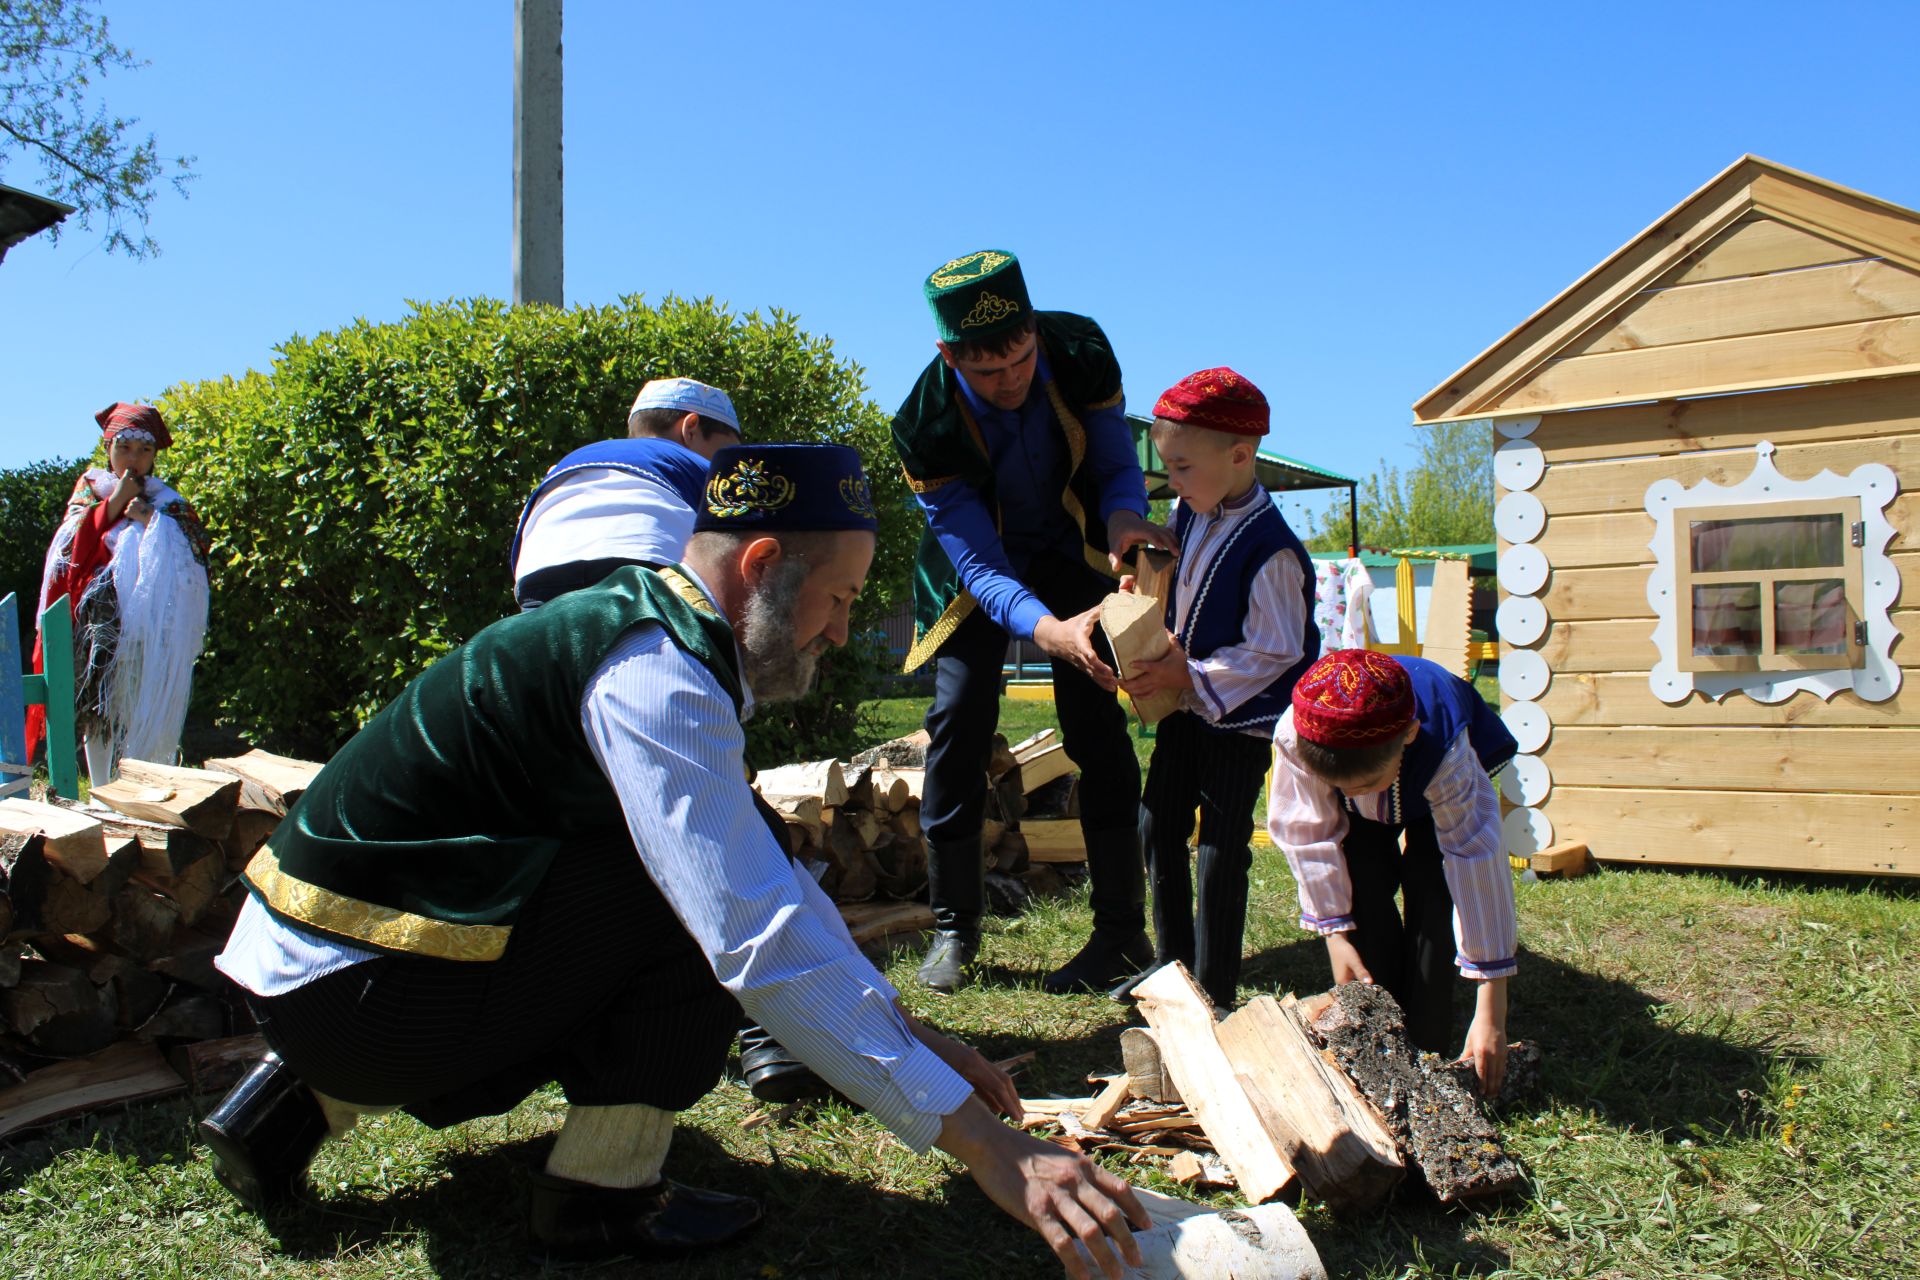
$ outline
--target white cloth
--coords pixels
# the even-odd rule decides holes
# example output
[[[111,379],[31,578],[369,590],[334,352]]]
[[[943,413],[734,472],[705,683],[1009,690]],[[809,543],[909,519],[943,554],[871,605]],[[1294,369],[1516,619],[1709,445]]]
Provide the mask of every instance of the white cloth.
[[[516,584],[536,571],[574,562],[616,558],[658,564],[673,564],[682,559],[695,522],[695,513],[677,493],[658,482],[612,467],[589,467],[565,474],[543,493],[528,518],[513,571]]]
[[[580,710],[589,745],[620,798],[640,859],[729,992],[790,1051],[920,1152],[933,1145],[944,1117],[966,1102],[973,1088],[912,1034],[893,1005],[898,993],[855,946],[835,905],[775,842],[753,804],[744,769],[744,735],[731,701],[712,674],[655,624],[632,631],[607,655],[589,685]],[[276,995],[373,955],[289,926],[250,899],[217,966],[243,987],[260,995]]]
[[[1465,977],[1480,979],[1508,976],[1516,971],[1517,921],[1511,869],[1502,851],[1498,798],[1464,729],[1449,746],[1424,795],[1432,811],[1446,881],[1454,903],[1455,962]],[[1268,826],[1274,842],[1286,856],[1297,880],[1302,928],[1323,935],[1353,930],[1352,887],[1341,845],[1350,827],[1341,794],[1300,762],[1291,708],[1275,727],[1276,760],[1269,785]],[[1361,815],[1384,822],[1387,792],[1353,798]]]
[[[1283,550],[1272,556],[1258,571],[1245,609],[1242,642],[1187,661],[1193,688],[1181,692],[1180,706],[1215,724],[1273,683],[1303,657],[1306,620],[1303,570],[1293,553]],[[1190,607],[1234,527],[1272,502],[1271,496],[1257,485],[1246,494],[1204,513],[1196,512],[1184,538],[1175,587],[1175,632],[1184,632]],[[1265,728],[1253,727],[1242,731],[1265,739]]]

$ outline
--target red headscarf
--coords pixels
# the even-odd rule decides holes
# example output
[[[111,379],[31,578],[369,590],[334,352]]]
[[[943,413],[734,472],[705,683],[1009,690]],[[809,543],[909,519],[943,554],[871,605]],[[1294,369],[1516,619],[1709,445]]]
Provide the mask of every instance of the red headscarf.
[[[116,402],[94,416],[102,428],[104,438],[110,441],[121,432],[134,431],[144,433],[152,438],[157,450],[171,446],[172,438],[159,412],[152,406],[138,403]]]
[[[1295,728],[1300,738],[1331,748],[1350,748],[1374,745],[1405,733],[1417,710],[1407,670],[1389,655],[1361,649],[1342,649],[1322,657],[1303,674],[1291,694]]]
[[[1255,385],[1228,367],[1218,367],[1191,374],[1164,392],[1156,403],[1154,411],[1156,417],[1233,434],[1254,437],[1264,436],[1269,432],[1270,412],[1267,400]]]

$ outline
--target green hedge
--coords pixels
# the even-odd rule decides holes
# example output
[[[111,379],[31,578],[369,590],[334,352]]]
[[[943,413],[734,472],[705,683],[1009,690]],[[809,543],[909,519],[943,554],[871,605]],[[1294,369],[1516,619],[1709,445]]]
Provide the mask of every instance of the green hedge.
[[[212,620],[197,679],[196,704],[265,746],[311,757],[329,753],[428,664],[512,609],[508,547],[523,501],[549,465],[579,445],[624,433],[628,405],[642,382],[659,376],[692,376],[730,391],[749,439],[838,441],[854,445],[867,458],[882,520],[880,547],[855,623],[872,623],[905,589],[917,523],[892,457],[883,414],[863,396],[862,370],[782,313],[735,315],[709,301],[665,300],[651,307],[635,295],[614,305],[563,310],[482,299],[419,305],[398,323],[366,323],[284,343],[269,372],[175,386],[160,402],[176,435],[167,473],[203,514],[214,539]],[[758,719],[749,729],[755,762],[843,752],[855,743],[855,705],[868,691],[876,655],[844,651],[823,664],[821,689],[800,706]]]
[[[36,624],[35,614],[46,552],[63,514],[77,476],[91,461],[86,458],[48,460],[0,471],[0,598],[11,592],[17,597],[23,667],[34,643]]]

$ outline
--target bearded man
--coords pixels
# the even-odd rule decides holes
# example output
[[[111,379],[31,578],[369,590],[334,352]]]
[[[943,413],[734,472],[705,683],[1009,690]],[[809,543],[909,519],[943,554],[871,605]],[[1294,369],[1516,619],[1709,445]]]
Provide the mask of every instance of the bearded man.
[[[399,1107],[436,1128],[508,1110],[549,1080],[560,1083],[570,1107],[544,1170],[532,1177],[531,1256],[547,1264],[670,1254],[727,1242],[761,1218],[757,1201],[679,1185],[661,1176],[675,1116],[718,1082],[742,1008],[829,1082],[919,1150],[935,1144],[963,1159],[995,1202],[1044,1235],[1070,1271],[1081,1273],[1076,1237],[1111,1276],[1139,1257],[1126,1225],[1147,1220],[1126,1185],[1078,1157],[1000,1124],[989,1107],[1018,1114],[1012,1082],[977,1053],[905,1015],[893,989],[854,946],[835,908],[787,855],[783,828],[746,784],[741,723],[759,703],[803,694],[825,647],[842,643],[874,550],[875,512],[857,454],[840,446],[758,445],[718,453],[683,566],[631,567],[487,629],[422,674],[329,763],[245,873],[251,895],[219,964],[243,989],[273,1051],[201,1126],[222,1182],[257,1209],[290,1199],[318,1143],[365,1112]]]

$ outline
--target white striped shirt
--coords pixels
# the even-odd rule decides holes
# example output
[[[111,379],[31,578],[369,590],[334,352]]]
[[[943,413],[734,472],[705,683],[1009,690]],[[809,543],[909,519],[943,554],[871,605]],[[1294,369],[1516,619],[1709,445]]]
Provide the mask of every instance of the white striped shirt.
[[[1242,642],[1218,648],[1204,657],[1188,657],[1192,689],[1181,691],[1180,706],[1214,725],[1266,688],[1302,658],[1307,620],[1303,572],[1296,557],[1285,549],[1272,556],[1258,571],[1244,613]],[[1186,534],[1178,562],[1174,631],[1184,632],[1189,612],[1207,573],[1234,526],[1272,502],[1271,494],[1257,485],[1246,494],[1206,512],[1196,512]],[[1268,732],[1257,726],[1242,731],[1264,738]]]
[[[1455,962],[1467,978],[1486,979],[1508,976],[1516,971],[1517,920],[1511,870],[1503,853],[1497,793],[1463,729],[1450,745],[1424,795],[1432,811],[1445,877],[1454,905]],[[1284,851],[1297,881],[1303,928],[1323,936],[1353,930],[1352,887],[1342,847],[1350,825],[1340,792],[1306,768],[1299,758],[1291,708],[1275,726],[1275,760],[1268,801],[1268,826],[1275,844]],[[1386,821],[1387,791],[1352,800],[1363,817]]]

